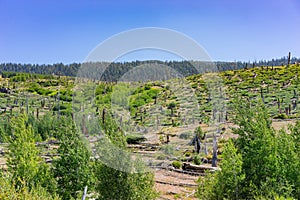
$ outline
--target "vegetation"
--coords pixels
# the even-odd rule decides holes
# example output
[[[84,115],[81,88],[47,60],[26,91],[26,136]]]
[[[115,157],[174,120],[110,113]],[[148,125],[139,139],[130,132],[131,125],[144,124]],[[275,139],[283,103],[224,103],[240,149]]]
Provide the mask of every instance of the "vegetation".
[[[110,150],[110,147],[103,148],[103,143],[101,143],[105,141],[100,141],[98,151],[101,155],[105,155],[107,157],[104,159],[111,159],[113,162],[113,164],[108,166],[109,165],[102,164],[100,159],[96,164],[95,175],[97,179],[96,186],[96,190],[99,194],[98,199],[104,199],[102,200],[111,199],[126,199],[130,200],[139,199],[154,199],[158,194],[153,190],[154,184],[154,177],[152,173],[145,171],[145,167],[143,163],[139,160],[133,160],[125,153],[124,153],[126,142],[124,134],[119,130],[114,122],[108,117],[103,125],[105,136],[109,141],[115,145],[115,148],[120,148],[121,151],[114,152],[114,150]],[[122,166],[122,168],[112,168],[117,165]]]
[[[173,167],[177,169],[183,168],[182,167],[182,163],[179,161],[173,161],[172,164]]]
[[[64,199],[69,199],[76,198],[79,192],[81,194],[85,186],[90,187],[94,181],[91,160],[90,162],[91,153],[84,142],[75,126],[72,121],[65,119],[61,124],[61,130],[59,136],[60,140],[60,144],[57,152],[61,156],[53,161],[53,172],[56,179],[58,188],[57,193]]]
[[[147,64],[150,65],[164,65],[173,68],[181,74],[187,76],[199,73],[193,66],[206,65],[210,66],[211,63],[192,61],[168,61],[164,62],[160,61],[132,61],[134,62],[116,63],[108,63],[104,62],[90,63],[88,65],[92,67],[97,66],[107,67],[107,68],[103,76],[104,80],[108,81],[112,81],[117,80],[124,74],[134,67]],[[53,74],[57,75],[72,76],[76,76],[79,68],[85,65],[85,63],[74,63],[66,65],[62,63],[58,63],[50,65],[27,64],[7,63],[2,63],[0,66],[0,70],[10,72],[20,72],[42,74],[49,76]],[[230,70],[243,69],[251,63],[241,62],[216,62],[217,69],[220,71]],[[251,62],[252,66],[280,66],[288,64],[288,57],[284,57],[277,59],[273,59],[269,61],[260,61],[252,63]],[[290,63],[300,62],[299,59],[295,58],[291,58]],[[13,75],[11,73],[4,77],[7,77]]]
[[[127,144],[137,144],[141,142],[146,141],[146,138],[144,136],[140,135],[128,135],[127,134],[126,139]]]
[[[52,176],[48,166],[44,163],[39,155],[38,149],[35,146],[33,131],[31,126],[26,124],[28,119],[26,115],[22,115],[12,120],[11,125],[14,133],[10,137],[9,142],[9,146],[8,163],[7,163],[9,171],[11,175],[11,180],[15,185],[16,189],[21,190],[23,188],[27,188],[32,189],[33,187],[37,187],[42,186],[52,193],[55,189],[55,182]]]
[[[80,199],[84,188],[88,186],[88,195],[97,199],[154,199],[158,195],[154,188],[154,175],[144,164],[139,157],[132,159],[128,152],[143,145],[145,149],[155,151],[156,162],[166,164],[180,170],[185,162],[192,163],[196,169],[210,162],[213,157],[218,159],[219,166],[214,173],[206,172],[207,176],[199,178],[197,196],[201,199],[300,199],[300,138],[299,105],[300,83],[298,76],[300,68],[299,64],[291,64],[285,67],[285,58],[268,62],[256,62],[261,67],[245,67],[245,63],[216,63],[224,84],[224,93],[219,99],[224,99],[228,107],[224,114],[224,122],[233,123],[235,128],[229,130],[230,134],[220,139],[225,130],[221,126],[215,131],[208,122],[216,116],[215,102],[212,100],[213,94],[203,74],[197,74],[192,64],[206,66],[207,63],[195,62],[164,62],[152,61],[125,63],[114,63],[108,66],[100,82],[96,80],[85,80],[87,84],[94,85],[93,90],[86,90],[84,95],[72,90],[76,84],[73,76],[79,68],[80,64],[36,65],[2,64],[0,82],[0,149],[2,165],[0,184],[0,199]],[[137,83],[117,82],[118,78],[130,69],[144,63],[155,65],[165,64],[177,70],[186,77],[179,79],[153,81],[145,83]],[[289,129],[275,130],[271,125],[274,120],[291,120],[296,125],[290,125]],[[156,143],[150,143],[144,135],[149,132],[157,137]],[[187,145],[190,140],[195,141],[196,149]],[[217,152],[212,149],[212,144],[218,147]],[[172,143],[176,140],[181,141],[180,145]],[[93,63],[94,67],[98,64],[109,65],[106,63]],[[181,81],[185,81],[183,91]],[[40,74],[30,74],[25,72],[34,72]],[[124,114],[122,108],[129,112]],[[77,118],[83,113],[82,118]]]
[[[300,174],[299,170],[300,165],[299,158],[299,151],[297,148],[297,140],[292,139],[298,134],[299,123],[295,126],[290,128],[294,131],[290,134],[283,130],[275,131],[271,126],[271,122],[266,110],[263,105],[251,108],[249,103],[244,103],[243,105],[237,104],[235,122],[240,127],[233,131],[240,136],[234,140],[229,140],[225,146],[223,154],[223,159],[221,163],[221,170],[199,181],[198,197],[202,199],[256,199],[295,198],[299,198],[299,186]]]

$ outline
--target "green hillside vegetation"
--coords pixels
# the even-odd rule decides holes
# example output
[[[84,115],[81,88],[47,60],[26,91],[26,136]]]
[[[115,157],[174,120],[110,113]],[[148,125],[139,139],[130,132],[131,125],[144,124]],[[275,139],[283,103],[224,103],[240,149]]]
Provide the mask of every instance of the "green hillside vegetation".
[[[299,104],[300,84],[298,76],[300,64],[294,64],[287,66],[265,66],[218,72],[222,80],[223,88],[213,89],[203,74],[195,74],[187,77],[161,81],[151,81],[144,83],[130,83],[126,82],[87,80],[81,81],[69,76],[46,75],[3,71],[0,80],[0,144],[1,160],[0,199],[38,199],[38,195],[44,199],[80,199],[85,186],[88,186],[88,195],[98,199],[155,199],[158,195],[154,188],[155,176],[137,159],[132,164],[127,156],[117,162],[128,163],[128,171],[136,170],[137,173],[127,173],[105,166],[97,156],[109,156],[109,152],[100,145],[103,137],[121,149],[131,152],[138,149],[129,149],[130,145],[146,144],[155,151],[155,163],[164,162],[178,170],[182,169],[184,161],[200,166],[204,160],[211,161],[214,155],[212,146],[215,135],[218,139],[218,154],[221,170],[203,177],[199,177],[198,188],[196,196],[201,199],[300,199],[300,156],[299,149],[300,141]],[[216,102],[222,100],[226,106],[223,112],[224,116],[217,130],[209,124],[211,118],[216,118]],[[296,123],[287,130],[276,131],[271,125],[272,120],[289,119]],[[206,154],[202,152],[198,153],[187,143],[195,137],[209,145]],[[160,139],[152,144],[148,144],[149,138],[142,136],[149,133]],[[84,92],[73,88],[85,82]],[[226,130],[224,123],[231,123],[233,128]],[[216,99],[215,93],[219,95]]]

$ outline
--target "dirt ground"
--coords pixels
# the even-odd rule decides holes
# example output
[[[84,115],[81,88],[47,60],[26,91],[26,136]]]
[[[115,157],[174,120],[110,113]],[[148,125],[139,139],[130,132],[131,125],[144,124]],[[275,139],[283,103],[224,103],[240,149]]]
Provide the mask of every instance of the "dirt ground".
[[[174,172],[162,169],[156,169],[155,172],[155,178],[156,182],[155,186],[157,191],[160,192],[160,197],[157,199],[166,199],[170,200],[177,199],[184,199],[191,200],[198,199],[194,197],[197,188],[197,184],[196,182],[198,178],[197,176],[193,176],[176,172]],[[178,186],[182,184],[183,185],[191,185],[189,186]]]

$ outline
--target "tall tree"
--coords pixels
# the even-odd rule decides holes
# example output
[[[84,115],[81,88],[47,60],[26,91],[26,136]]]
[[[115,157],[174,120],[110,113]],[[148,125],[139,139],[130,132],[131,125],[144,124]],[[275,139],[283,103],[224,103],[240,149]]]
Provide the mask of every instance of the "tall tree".
[[[236,110],[235,122],[238,127],[232,131],[239,136],[233,143],[230,140],[225,147],[221,164],[221,171],[200,180],[198,192],[199,199],[275,199],[279,198],[285,199],[292,198],[299,199],[300,195],[299,190],[300,174],[299,150],[297,144],[300,130],[299,121],[295,126],[290,128],[292,133],[288,134],[285,130],[275,131],[271,126],[271,122],[263,103],[259,103],[258,105],[251,108],[249,103],[239,101],[236,105]]]
[[[39,152],[35,145],[34,135],[32,127],[28,123],[28,118],[26,114],[22,114],[17,117],[12,119],[11,124],[12,130],[12,134],[9,139],[9,149],[7,166],[8,164],[8,170],[12,175],[12,180],[15,184],[17,188],[27,187],[30,189],[39,185],[48,189],[49,191],[54,192],[55,188],[55,183],[50,172],[49,166],[43,161],[39,155]]]
[[[90,159],[91,153],[87,145],[72,121],[68,119],[61,117],[60,132],[59,134],[60,142],[58,150],[59,158],[53,161],[54,171],[54,176],[56,177],[58,186],[58,194],[64,199],[68,199],[77,198],[78,192],[83,190],[85,186],[89,186],[93,181],[93,177]]]
[[[253,198],[254,195],[261,195],[265,197],[272,198],[276,195],[287,197],[299,197],[299,181],[300,173],[298,169],[300,168],[299,156],[295,141],[292,137],[292,134],[289,134],[282,130],[278,132],[271,127],[271,121],[264,105],[260,104],[252,108],[251,108],[249,103],[240,102],[236,109],[236,117],[235,122],[239,128],[235,129],[234,133],[239,135],[239,136],[236,142],[239,154],[241,152],[243,159],[243,172],[245,173],[246,177],[243,182],[244,198]]]
[[[132,161],[129,155],[125,152],[126,144],[125,135],[109,115],[108,114],[105,122],[102,126],[105,139],[100,140],[97,149],[100,158],[96,162],[95,174],[96,174],[98,180],[96,185],[96,189],[99,194],[98,199],[104,200],[109,199],[121,200],[125,199],[129,200],[142,199],[154,199],[157,194],[154,190],[154,175],[150,171],[146,171],[143,163],[139,160]],[[112,143],[116,150],[111,151]],[[115,167],[116,165],[121,166],[123,170]]]

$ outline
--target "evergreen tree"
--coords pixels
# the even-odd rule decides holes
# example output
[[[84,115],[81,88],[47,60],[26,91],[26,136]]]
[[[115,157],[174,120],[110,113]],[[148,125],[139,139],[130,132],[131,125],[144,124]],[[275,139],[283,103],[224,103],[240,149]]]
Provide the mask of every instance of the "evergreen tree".
[[[34,187],[39,186],[46,188],[48,191],[53,192],[55,191],[55,183],[51,173],[48,165],[43,161],[39,155],[39,152],[35,145],[34,135],[32,127],[28,124],[28,120],[27,115],[23,114],[18,117],[12,119],[11,124],[12,130],[12,134],[9,139],[9,151],[7,164],[8,166],[8,170],[12,175],[12,181],[18,189],[26,187],[30,189]]]
[[[230,139],[226,145],[223,154],[223,158],[221,162],[221,170],[202,179],[200,179],[198,193],[199,199],[283,199],[294,198],[299,199],[300,168],[298,144],[297,145],[300,126],[298,121],[295,126],[290,128],[291,134],[286,133],[284,130],[276,131],[271,127],[271,122],[264,105],[260,104],[251,108],[249,103],[240,102],[236,108],[236,115],[235,122],[239,127],[233,130],[239,137],[232,142]]]
[[[53,194],[51,194],[45,190],[46,189],[40,186],[36,186],[30,189],[28,187],[24,187],[20,190],[16,189],[16,186],[14,182],[12,182],[11,177],[12,176],[8,175],[1,174],[0,179],[0,199],[7,200],[5,199],[14,200],[58,200],[60,199],[57,195]]]
[[[300,166],[298,150],[295,141],[292,137],[294,135],[286,133],[284,130],[276,131],[271,126],[271,121],[263,104],[259,104],[251,108],[250,103],[240,102],[240,103],[236,110],[236,119],[235,121],[239,128],[235,129],[234,133],[239,135],[239,136],[236,142],[239,154],[241,152],[243,159],[243,171],[246,177],[243,183],[243,198],[253,198],[258,195],[268,198],[273,198],[277,195],[284,197],[299,197],[299,186]]]
[[[59,158],[53,161],[54,173],[55,178],[56,176],[58,187],[58,193],[63,199],[67,199],[76,198],[79,192],[83,191],[84,187],[90,185],[93,180],[92,170],[90,161],[91,153],[84,141],[79,132],[72,121],[67,119],[62,119],[60,127],[60,135],[59,133],[60,140],[60,144],[58,150]]]
[[[145,170],[144,164],[139,160],[132,161],[130,157],[125,151],[126,146],[126,142],[124,133],[120,130],[114,121],[108,115],[106,119],[104,124],[102,124],[104,135],[107,141],[103,140],[100,140],[100,144],[98,144],[98,155],[102,155],[99,160],[96,161],[96,165],[95,172],[97,179],[96,189],[99,194],[98,199],[104,200],[109,199],[121,200],[125,199],[128,200],[145,199],[149,200],[155,198],[157,194],[154,190],[154,175],[150,172]],[[108,166],[103,163],[103,159],[106,164],[110,163],[110,164],[114,163],[115,165],[122,166],[123,170],[117,169],[112,165]],[[119,148],[119,151],[111,151],[108,149],[112,146],[104,144],[105,143],[113,144],[115,148]],[[104,159],[103,156],[108,156]]]
[[[223,158],[221,164],[220,163],[221,170],[209,175],[205,178],[200,178],[198,192],[198,197],[201,199],[241,199],[240,193],[241,185],[242,181],[244,180],[245,176],[242,171],[242,156],[237,151],[237,149],[231,139],[226,144],[224,148]]]

